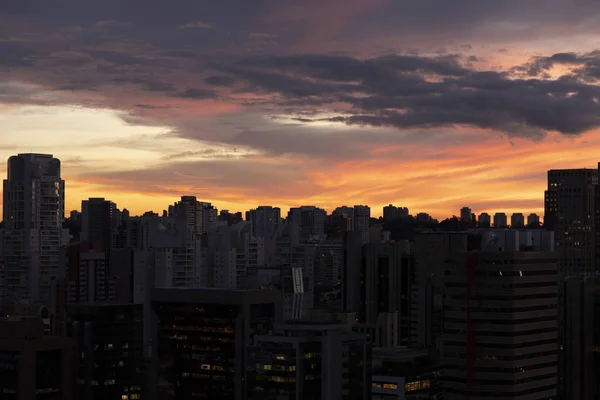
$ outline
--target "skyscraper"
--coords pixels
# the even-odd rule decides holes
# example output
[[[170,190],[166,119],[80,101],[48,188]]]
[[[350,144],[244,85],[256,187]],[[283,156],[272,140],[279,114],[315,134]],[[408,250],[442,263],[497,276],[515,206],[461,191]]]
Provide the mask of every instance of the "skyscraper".
[[[103,198],[92,198],[82,201],[82,211],[81,241],[98,242],[102,243],[106,250],[110,249],[111,243],[113,219],[113,215],[116,209],[116,204]]]
[[[263,237],[268,239],[272,238],[281,222],[281,211],[279,207],[264,206],[260,206],[255,209],[249,210],[246,214],[246,219],[251,225],[252,237]]]
[[[545,193],[545,206],[544,225],[546,229],[555,231],[556,249],[559,269],[565,277],[585,273],[593,272],[595,268],[595,247],[594,222],[595,208],[594,199],[595,187],[598,183],[598,169],[573,169],[571,170],[554,170],[548,171],[548,187]]]
[[[313,240],[320,240],[324,238],[325,230],[325,222],[326,214],[325,210],[312,206],[304,206],[297,208],[291,208],[288,214],[288,220],[290,228],[290,234],[293,244],[295,245]]]
[[[61,178],[60,161],[51,155],[43,154],[20,154],[9,158],[7,179],[3,183],[3,214],[4,228],[2,236],[5,258],[5,292],[16,299],[25,298],[42,301],[48,301],[50,297],[50,285],[52,280],[57,278],[59,270],[60,248],[68,242],[68,230],[62,229],[64,214],[65,182]]]
[[[494,251],[488,246],[484,251],[455,254],[448,258],[445,271],[444,334],[443,352],[445,399],[476,399],[493,398],[533,399],[551,399],[557,395],[557,280],[556,258],[552,252],[538,251]]]
[[[354,208],[354,230],[360,233],[362,240],[363,244],[369,242],[369,232],[370,220],[371,216],[369,207],[364,205],[355,205]]]
[[[466,223],[470,223],[471,221],[471,215],[472,213],[470,208],[468,207],[462,207],[460,211],[460,220]]]

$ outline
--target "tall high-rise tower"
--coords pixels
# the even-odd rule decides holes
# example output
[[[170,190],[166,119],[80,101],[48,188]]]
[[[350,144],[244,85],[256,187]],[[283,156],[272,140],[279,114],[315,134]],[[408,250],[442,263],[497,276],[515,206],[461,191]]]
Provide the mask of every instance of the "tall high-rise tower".
[[[61,178],[60,161],[51,155],[43,154],[20,154],[9,158],[7,179],[3,183],[3,215],[4,227],[2,238],[5,260],[5,294],[15,298],[27,298],[38,301],[49,301],[51,281],[57,277],[59,272],[59,249],[68,242],[68,231],[62,229],[64,214],[65,182]]]

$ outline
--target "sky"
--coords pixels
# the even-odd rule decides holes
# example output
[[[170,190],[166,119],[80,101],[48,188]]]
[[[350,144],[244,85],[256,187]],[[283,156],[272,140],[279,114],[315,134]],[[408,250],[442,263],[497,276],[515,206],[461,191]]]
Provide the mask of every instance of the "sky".
[[[23,152],[50,153],[61,159],[68,209],[79,209],[82,198],[105,197],[136,214],[163,210],[183,195],[193,195],[222,209],[244,211],[262,204],[285,208],[312,204],[330,210],[341,205],[368,204],[376,216],[386,204],[409,207],[412,213],[427,212],[440,219],[459,214],[460,207],[469,206],[476,212],[542,212],[547,169],[597,167],[600,157],[600,2],[595,0],[300,0],[129,0],[1,0],[0,5],[0,159]]]

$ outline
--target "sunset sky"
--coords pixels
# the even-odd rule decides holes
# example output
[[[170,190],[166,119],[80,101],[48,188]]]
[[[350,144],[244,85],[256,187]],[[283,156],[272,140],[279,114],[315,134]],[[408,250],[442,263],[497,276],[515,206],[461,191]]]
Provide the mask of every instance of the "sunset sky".
[[[135,214],[149,210],[160,211],[183,195],[194,195],[221,208],[240,212],[259,205],[291,206],[316,205],[330,210],[340,205],[369,204],[376,216],[389,203],[442,218],[458,214],[461,206],[470,206],[474,212],[543,212],[543,193],[549,168],[595,168],[600,160],[600,40],[600,1],[582,0],[169,0],[0,0],[0,160],[22,152],[51,153],[61,159],[67,186],[67,209],[79,209],[82,198],[106,197]],[[0,173],[6,175],[4,161]]]

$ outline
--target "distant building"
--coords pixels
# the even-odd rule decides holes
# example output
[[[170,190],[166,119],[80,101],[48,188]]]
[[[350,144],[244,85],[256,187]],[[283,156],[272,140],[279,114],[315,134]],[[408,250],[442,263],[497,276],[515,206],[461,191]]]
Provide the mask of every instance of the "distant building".
[[[524,228],[525,226],[525,218],[523,214],[521,213],[513,213],[511,216],[511,225],[510,223],[511,228],[519,229],[520,228]]]
[[[397,207],[390,204],[383,208],[383,218],[386,223],[392,222],[398,220],[405,219],[409,217],[409,209],[405,207]]]
[[[530,227],[539,227],[540,225],[540,218],[537,214],[533,213],[532,213],[528,215],[527,220],[527,226]]]
[[[294,323],[276,325],[272,335],[256,335],[249,351],[248,400],[277,399],[281,398],[299,400],[309,399],[340,400],[346,398],[365,400],[371,398],[371,348],[364,335],[351,332],[347,325],[328,322],[295,321]]]
[[[463,207],[460,211],[460,220],[468,224],[471,222],[471,215],[472,213],[470,208],[468,207]]]
[[[281,223],[281,211],[279,207],[264,206],[260,206],[255,209],[246,212],[246,221],[251,224],[251,229],[252,237],[256,238],[256,237],[272,239]]]
[[[491,225],[491,218],[489,214],[485,212],[479,215],[478,222],[478,227],[487,228],[489,228]]]
[[[507,216],[506,214],[501,212],[496,212],[498,213],[495,213],[493,218],[494,228],[507,228],[508,226]]]
[[[63,400],[80,399],[72,395],[73,371],[73,348],[71,340],[65,337],[58,337],[44,336],[44,323],[37,318],[24,318],[8,319],[0,319],[0,399],[22,400],[41,399]]]
[[[288,214],[288,220],[290,232],[290,236],[294,245],[301,243],[304,243],[316,240],[322,240],[325,235],[325,224],[326,214],[325,210],[312,206],[304,206],[297,208],[291,208]]]
[[[82,221],[80,239],[84,242],[96,242],[102,244],[107,253],[107,258],[112,245],[112,237],[113,229],[117,229],[115,218],[117,210],[116,204],[103,198],[92,198],[82,201],[82,214],[81,212]]]
[[[208,399],[226,399],[243,400],[248,387],[247,372],[249,368],[249,361],[246,357],[246,349],[252,342],[255,335],[264,335],[273,328],[274,321],[279,320],[281,316],[281,295],[274,291],[262,290],[182,289],[154,289],[152,296],[152,305],[154,313],[155,328],[152,348],[157,365],[152,366],[149,376],[150,381],[154,381],[160,399],[182,399],[203,396]]]
[[[354,230],[360,233],[362,240],[363,244],[369,242],[369,231],[371,215],[371,209],[367,206],[362,205],[354,206]]]

